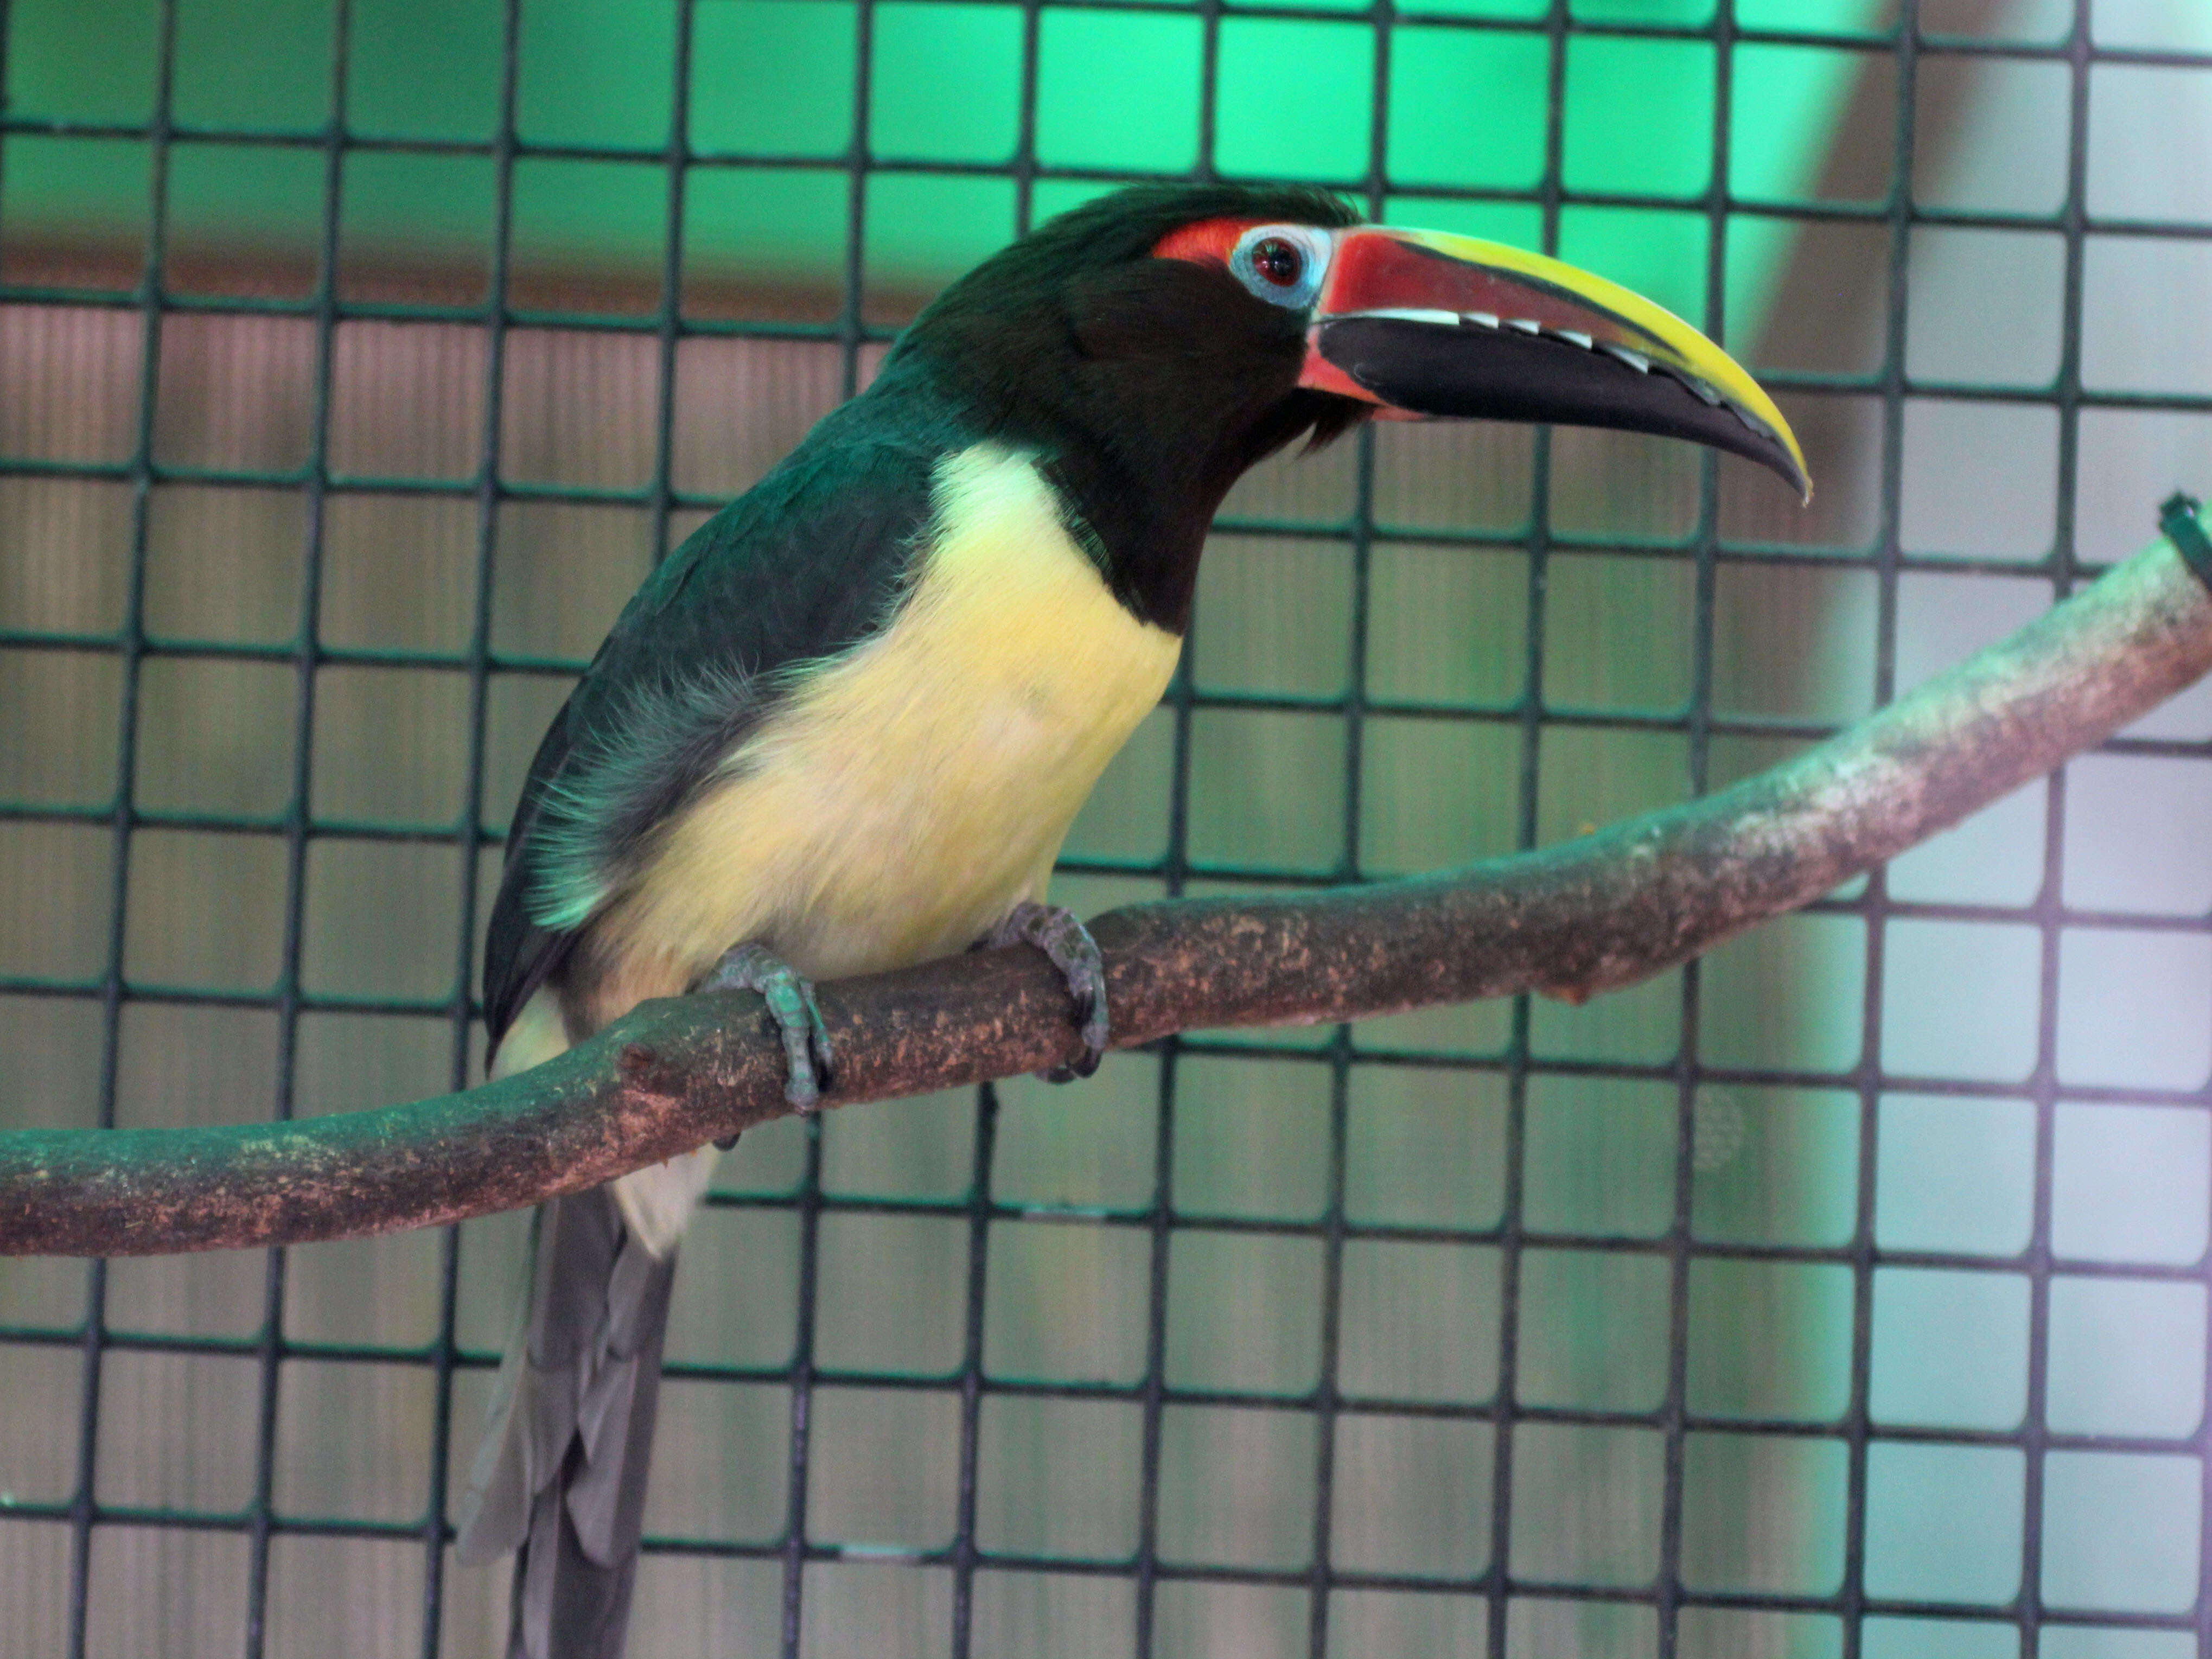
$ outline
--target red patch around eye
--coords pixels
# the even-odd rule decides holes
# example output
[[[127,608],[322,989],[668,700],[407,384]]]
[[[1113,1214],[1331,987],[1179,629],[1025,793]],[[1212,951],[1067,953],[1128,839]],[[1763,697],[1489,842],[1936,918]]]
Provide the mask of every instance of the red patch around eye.
[[[1264,221],[1226,218],[1216,218],[1182,227],[1163,238],[1152,250],[1154,257],[1226,266],[1239,239]]]

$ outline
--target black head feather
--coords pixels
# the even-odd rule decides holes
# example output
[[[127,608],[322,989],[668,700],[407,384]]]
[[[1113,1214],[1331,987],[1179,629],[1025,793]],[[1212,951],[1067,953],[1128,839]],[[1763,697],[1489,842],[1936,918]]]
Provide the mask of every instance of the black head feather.
[[[1297,386],[1305,352],[1304,317],[1256,298],[1224,270],[1152,254],[1170,232],[1207,219],[1237,218],[1340,228],[1359,217],[1340,198],[1312,187],[1209,184],[1136,186],[1108,195],[1055,218],[954,283],[902,335],[882,374],[887,389],[920,380],[960,405],[984,435],[1037,449],[1124,602],[1143,617],[1179,632],[1187,625],[1205,532],[1226,491],[1249,466],[1301,436],[1325,443],[1364,417],[1367,405]]]

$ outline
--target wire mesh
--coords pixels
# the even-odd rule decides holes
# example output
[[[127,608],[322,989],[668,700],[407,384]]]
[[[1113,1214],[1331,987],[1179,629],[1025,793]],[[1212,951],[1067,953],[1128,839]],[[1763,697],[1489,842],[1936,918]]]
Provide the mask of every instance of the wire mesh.
[[[860,1182],[835,1121],[747,1139],[702,1229],[738,1241],[715,1259],[744,1272],[759,1218],[788,1218],[788,1352],[671,1359],[672,1415],[723,1413],[751,1434],[759,1526],[711,1506],[647,1539],[652,1567],[737,1562],[757,1647],[838,1651],[833,1569],[864,1574],[919,1651],[2212,1654],[2212,1607],[2200,1580],[2206,1485],[2203,1071],[2166,1080],[2085,1080],[2065,1062],[2101,963],[2190,962],[2212,940],[2206,905],[2075,901],[2069,850],[2099,831],[2075,768],[2033,801],[2034,868],[2024,890],[1997,898],[1902,891],[1886,872],[1816,906],[1808,930],[1662,981],[1641,1007],[1664,1040],[1625,1042],[1525,1000],[1492,1024],[1341,1028],[1315,1042],[1183,1037],[1106,1074],[1123,1175],[1071,1197],[1012,1168],[1009,1148],[1059,1112],[1024,1083],[926,1108],[959,1174]],[[625,507],[657,553],[727,492],[690,486],[678,419],[687,347],[720,340],[832,343],[838,396],[864,386],[899,297],[869,266],[878,182],[901,177],[1005,180],[1018,230],[1036,216],[1041,189],[1104,185],[1125,175],[1037,160],[1041,32],[1078,14],[1193,19],[1199,41],[1194,177],[1216,176],[1224,33],[1273,23],[1358,32],[1370,76],[1366,171],[1331,179],[1379,216],[1415,191],[1391,171],[1399,10],[1115,1],[1000,9],[1018,20],[1017,143],[1011,164],[900,158],[872,151],[872,70],[882,0],[854,9],[851,142],[833,156],[707,148],[691,137],[698,0],[675,6],[665,144],[525,141],[526,7],[501,12],[496,132],[488,140],[391,138],[352,131],[346,111],[356,7],[334,0],[324,46],[337,118],[289,130],[177,118],[174,73],[190,0],[161,0],[149,121],[94,122],[9,111],[9,140],[143,141],[151,169],[142,266],[131,283],[0,272],[0,324],[57,309],[129,319],[113,372],[134,383],[132,425],[102,459],[21,441],[0,455],[0,480],[104,481],[120,489],[125,556],[112,627],[11,614],[0,651],[112,663],[112,793],[0,801],[0,829],[87,833],[105,861],[58,902],[97,902],[97,960],[53,968],[25,945],[0,963],[12,1010],[83,1009],[96,1031],[96,1121],[118,1122],[145,1010],[261,1011],[272,1033],[273,1116],[301,1110],[294,1083],[319,1016],[440,1022],[436,1071],[422,1086],[463,1086],[472,1076],[474,939],[495,856],[501,688],[525,681],[558,696],[590,640],[518,649],[497,634],[517,514]],[[1471,8],[1418,27],[1535,45],[1545,75],[1540,179],[1531,189],[1422,182],[1422,198],[1524,209],[1547,252],[1586,209],[1689,213],[1703,221],[1703,324],[1729,327],[1730,236],[1760,221],[1816,235],[1874,234],[1874,345],[1856,368],[1765,366],[1761,375],[1846,468],[1861,437],[1869,483],[1814,534],[1744,507],[1744,478],[1710,455],[1674,470],[1622,447],[1540,432],[1490,454],[1525,514],[1410,521],[1396,435],[1362,434],[1336,478],[1340,512],[1280,473],[1231,503],[1220,592],[1261,594],[1235,550],[1261,549],[1268,581],[1315,547],[1342,561],[1341,686],[1241,670],[1216,598],[1147,741],[1164,824],[1158,850],[1084,850],[1064,863],[1063,896],[1353,880],[1404,862],[1403,804],[1370,781],[1444,732],[1494,764],[1499,845],[1527,847],[1573,831],[1589,734],[1651,738],[1680,758],[1681,782],[1700,792],[1842,715],[1814,703],[1778,713],[1728,707],[1742,611],[1810,573],[1869,608],[1874,696],[1908,678],[1899,641],[1917,582],[2013,583],[2063,595],[2100,562],[2083,544],[2084,425],[2102,413],[2212,411],[2212,393],[2084,381],[2093,262],[2120,240],[2202,248],[2204,224],[2089,211],[2093,80],[2113,70],[2212,71],[2212,52],[2107,45],[2083,0],[2038,29],[1992,25],[2003,9],[1905,1],[1872,33],[1720,0],[1709,17],[1650,21],[1628,4]],[[65,1586],[58,1650],[73,1656],[114,1646],[101,1634],[103,1541],[137,1528],[237,1540],[235,1553],[189,1559],[238,1576],[246,1653],[287,1645],[270,1635],[272,1559],[289,1540],[378,1540],[415,1557],[420,1601],[404,1643],[383,1651],[453,1652],[448,1494],[495,1346],[465,1339],[464,1237],[437,1242],[427,1336],[387,1341],[301,1315],[300,1252],[269,1251],[256,1305],[238,1329],[151,1329],[118,1311],[116,1268],[16,1291],[0,1354],[21,1367],[73,1354],[54,1492],[0,1498],[0,1552]],[[836,180],[844,264],[834,318],[699,315],[688,303],[687,195],[719,172],[772,166]],[[1569,184],[1570,60],[1579,42],[1711,48],[1711,168],[1691,196]],[[223,294],[176,283],[169,170],[191,146],[299,151],[317,169],[315,270],[303,291]],[[665,173],[657,296],[622,305],[531,303],[516,263],[519,169],[542,161],[649,164]],[[345,168],[358,155],[475,157],[493,180],[484,298],[346,292]],[[296,500],[303,556],[289,618],[255,636],[157,625],[149,613],[163,503],[192,493],[274,489]],[[1735,67],[1747,51],[1835,51],[1854,64],[1878,184],[1779,204],[1732,189]],[[378,476],[351,468],[337,424],[347,329],[446,325],[473,341],[483,388],[449,476]],[[1964,557],[1912,547],[1915,428],[1931,409],[2048,417],[2049,550],[2033,539]],[[1998,63],[2063,83],[2063,186],[2056,210],[1945,204],[1914,189],[1943,76]],[[325,638],[336,517],[367,500],[443,502],[462,516],[452,592],[465,618],[446,643],[398,646]],[[380,1514],[292,1502],[281,1454],[287,1402],[326,1367],[400,1368],[421,1376],[428,1446]],[[1931,236],[2047,242],[2058,261],[2048,374],[2009,378],[1916,360]],[[319,763],[343,671],[438,679],[465,736],[455,811],[330,806]],[[2088,1426],[2053,1408],[2055,1347],[2100,1293],[2179,1297],[2194,1310],[2196,1393],[2154,1426]],[[509,401],[562,341],[621,336],[649,347],[642,483],[550,470],[517,447]],[[436,930],[413,930],[451,969],[395,988],[318,986],[310,890],[336,878],[319,858],[410,848],[433,859],[448,894]],[[266,992],[207,984],[148,955],[137,919],[178,877],[157,851],[219,832],[276,860],[274,910],[233,923],[274,939]],[[1127,1363],[1059,1376],[1022,1360],[1000,1297],[1012,1242],[1045,1232],[1127,1263],[1142,1317]],[[228,1501],[133,1498],[117,1463],[131,1444],[106,1405],[117,1370],[168,1356],[230,1361]],[[192,358],[172,348],[206,318],[289,319],[304,438],[290,451],[196,449],[164,425]],[[165,786],[148,799],[160,676],[197,663],[263,671],[282,787],[257,804]],[[1057,1401],[1115,1413],[1126,1529],[1031,1538],[994,1518],[992,1489],[1029,1411],[1049,1439]],[[1899,1035],[1948,929],[2002,929],[2030,1020],[2014,1075],[1954,1076]],[[1398,560],[1442,557],[1482,574],[1475,599],[1512,612],[1510,668],[1443,693],[1386,665],[1372,646]],[[2026,1134],[2007,1170],[1969,1170],[1967,1186],[2017,1179],[2022,1232],[1897,1240],[1882,1208],[1923,1173],[1949,1122],[1928,1103],[1967,1102]],[[1444,1075],[1466,1102],[1487,1198],[1418,1214],[1375,1197],[1395,1178],[1362,1149],[1395,1078]],[[1304,1198],[1224,1188],[1188,1152],[1191,1136],[1230,1133],[1208,1079],[1266,1068],[1267,1087],[1322,1153]],[[2019,1374],[2017,1407],[1884,1410],[1903,1398],[1876,1350],[1895,1330],[1969,1326],[1991,1297],[2020,1327],[2017,1350],[1932,1347],[1940,1363]],[[1285,726],[1224,723],[1231,714],[1300,722],[1333,756],[1304,811],[1331,823],[1247,848],[1221,827],[1240,752]],[[949,1540],[869,1545],[825,1462],[940,1444],[950,1468]],[[910,1254],[938,1277],[931,1364],[872,1358],[837,1314],[824,1277]],[[1727,1215],[1716,1161],[1769,1131],[1828,1147],[1827,1229],[1759,1225]],[[1191,1359],[1188,1318],[1237,1326],[1233,1297],[1177,1311],[1178,1285],[1281,1274],[1304,1307],[1301,1364]],[[1717,1561],[1707,1540],[1716,1506],[1764,1514],[1759,1483],[1808,1493],[1833,1535],[1826,1574],[1764,1579]],[[1687,629],[1665,697],[1607,694],[1605,653],[1650,647],[1583,636],[1595,582],[1659,596]],[[1666,1173],[1663,1203],[1641,1221],[1557,1194],[1566,1125],[1594,1098],[1604,1139]],[[2081,1183],[2120,1182],[2197,1224],[2193,1249],[2112,1244],[2068,1223]],[[1449,1465],[1449,1545],[1424,1553],[1406,1522],[1381,1554],[1346,1517],[1376,1488],[1410,1495],[1419,1465]],[[1648,1394],[1557,1387],[1558,1309],[1599,1305],[1601,1374],[1640,1368]],[[1850,1042],[1802,1042],[1767,981],[1792,969],[1850,1023]],[[1762,1351],[1761,1328],[1821,1324],[1843,1345],[1824,1372]],[[2103,763],[2212,761],[2195,729],[2115,741]],[[1948,1580],[1925,1562],[1951,1559],[1898,1494],[1951,1494],[1942,1526],[1979,1531]],[[2128,1517],[2121,1553],[2154,1559],[2148,1579],[2112,1571],[2065,1513]],[[1560,483],[1627,467],[1620,492],[1666,499],[1606,517]],[[1563,1490],[1609,1480],[1638,1519],[1559,1509]],[[1469,1333],[1441,1376],[1419,1375],[1423,1324]],[[1191,1515],[1259,1478],[1266,1488],[1215,1531]],[[1632,1356],[1616,1340],[1640,1305],[1659,1325]],[[2177,1019],[2212,1025],[2185,974]]]

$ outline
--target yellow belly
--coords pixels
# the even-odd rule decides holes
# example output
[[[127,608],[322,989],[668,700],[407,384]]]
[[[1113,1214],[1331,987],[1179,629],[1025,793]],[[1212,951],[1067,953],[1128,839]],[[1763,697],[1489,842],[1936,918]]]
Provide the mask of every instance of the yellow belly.
[[[1050,490],[1028,459],[984,445],[947,460],[936,480],[935,532],[892,626],[812,677],[725,761],[714,784],[661,836],[647,864],[592,923],[601,961],[617,964],[593,999],[592,1025],[617,1017],[640,999],[686,989],[734,943],[760,941],[810,977],[828,978],[903,965],[964,949],[1024,896],[1040,896],[1066,830],[1108,762],[1166,688],[1181,641],[1127,612],[1066,532]]]

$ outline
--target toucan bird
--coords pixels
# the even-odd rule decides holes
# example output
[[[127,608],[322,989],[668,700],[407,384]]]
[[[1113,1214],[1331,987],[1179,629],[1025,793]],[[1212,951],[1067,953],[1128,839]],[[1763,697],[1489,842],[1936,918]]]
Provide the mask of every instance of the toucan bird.
[[[823,420],[788,458],[662,562],[629,604],[540,745],[517,810],[486,946],[483,1000],[496,1076],[543,1062],[648,998],[732,985],[761,990],[787,1049],[791,1100],[809,1108],[835,1076],[810,981],[898,967],[990,942],[1036,944],[1066,976],[1092,1066],[1109,1036],[1097,951],[1078,921],[1042,902],[1061,838],[1109,760],[1162,694],[1176,664],[1208,525],[1229,488],[1252,465],[1300,437],[1322,444],[1368,417],[1479,416],[1615,427],[1680,436],[1751,457],[1804,490],[1804,459],[1779,410],[1746,373],[1696,330],[1644,299],[1556,260],[1464,237],[1367,226],[1339,198],[1312,189],[1204,184],[1127,188],[1053,220],[953,283],[901,335],[868,390]],[[708,1147],[538,1211],[529,1292],[459,1521],[465,1561],[517,1551],[509,1654],[526,1659],[617,1659],[635,1581],[662,1343],[678,1239],[717,1155]]]

